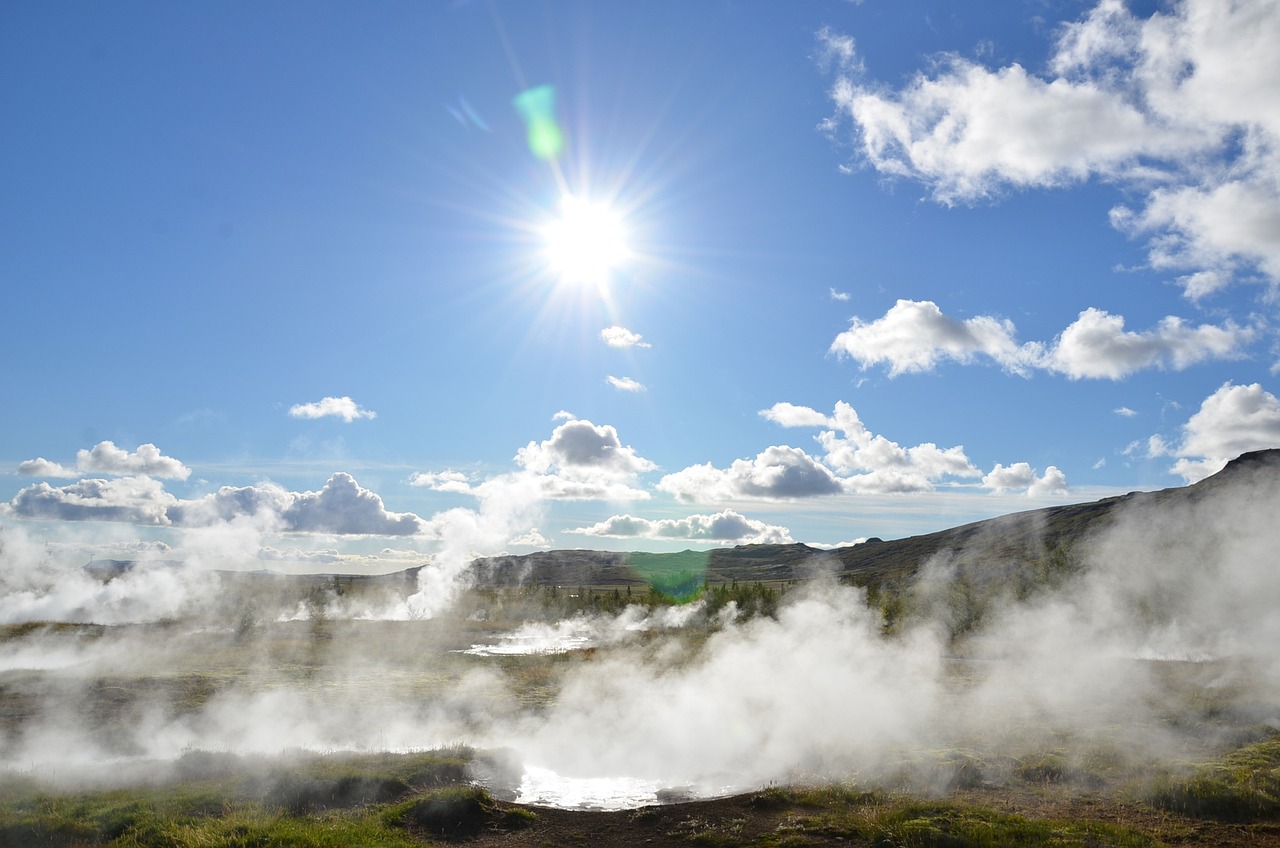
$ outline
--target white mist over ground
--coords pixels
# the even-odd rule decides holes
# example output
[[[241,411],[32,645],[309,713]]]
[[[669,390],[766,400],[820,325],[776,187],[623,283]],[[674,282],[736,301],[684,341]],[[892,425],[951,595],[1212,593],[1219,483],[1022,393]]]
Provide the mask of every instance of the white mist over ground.
[[[333,604],[308,619],[280,624],[273,642],[219,620],[218,583],[207,571],[151,564],[104,583],[50,557],[9,527],[0,535],[0,620],[58,620],[133,625],[86,630],[38,627],[0,642],[0,693],[31,718],[0,728],[0,761],[44,779],[70,780],[148,772],[192,749],[243,752],[423,749],[459,743],[509,751],[526,772],[520,799],[569,806],[625,807],[654,802],[663,790],[713,794],[799,780],[873,780],[903,772],[925,752],[949,749],[1016,757],[1050,746],[1078,756],[1093,745],[1129,750],[1150,758],[1186,758],[1242,724],[1280,726],[1280,564],[1280,491],[1273,481],[1160,508],[1134,504],[1087,547],[1085,567],[1058,586],[1019,600],[994,585],[982,628],[955,644],[944,598],[957,573],[945,556],[924,569],[913,592],[920,615],[900,634],[884,636],[882,615],[862,590],[819,578],[789,593],[776,618],[738,619],[731,608],[711,622],[699,605],[525,624],[504,633],[462,617],[404,621],[402,605],[380,610]],[[1231,721],[1207,722],[1169,683],[1170,667],[1216,698]],[[531,681],[503,662],[536,655],[556,656],[553,675]],[[130,688],[130,699],[104,711],[111,686]],[[937,773],[939,789],[954,775]],[[530,700],[531,686],[547,696]]]

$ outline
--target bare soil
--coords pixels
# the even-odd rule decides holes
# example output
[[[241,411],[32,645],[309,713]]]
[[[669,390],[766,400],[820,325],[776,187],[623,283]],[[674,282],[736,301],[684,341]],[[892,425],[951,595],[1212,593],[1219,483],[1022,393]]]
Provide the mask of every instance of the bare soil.
[[[870,845],[845,831],[804,826],[805,820],[834,810],[787,803],[760,804],[756,793],[722,798],[612,812],[570,810],[500,803],[502,809],[520,808],[533,812],[537,818],[522,829],[484,832],[456,843],[478,848],[538,848],[580,845],[596,848],[687,848],[691,845],[736,846],[772,845],[789,846],[847,846]],[[1018,815],[1031,820],[1088,821],[1123,826],[1147,835],[1168,846],[1220,846],[1224,848],[1258,848],[1280,845],[1280,822],[1232,823],[1190,818],[1141,805],[1122,803],[1112,799],[1053,792],[1016,793],[994,790],[965,790],[939,800]]]

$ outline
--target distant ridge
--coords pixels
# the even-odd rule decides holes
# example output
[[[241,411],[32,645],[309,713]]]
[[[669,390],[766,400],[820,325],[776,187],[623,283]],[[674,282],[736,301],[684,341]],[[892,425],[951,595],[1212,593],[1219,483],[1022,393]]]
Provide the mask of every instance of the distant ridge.
[[[948,555],[960,564],[984,563],[994,572],[1027,567],[1051,558],[1065,556],[1113,524],[1121,508],[1163,509],[1179,503],[1190,503],[1259,485],[1276,500],[1280,517],[1280,448],[1247,452],[1227,464],[1221,471],[1192,485],[1149,492],[1135,492],[1087,503],[1049,507],[1006,515],[924,535],[888,541],[872,539],[858,545],[828,550],[801,544],[747,545],[708,551],[707,576],[710,581],[800,579],[832,571],[861,583],[899,582],[910,578],[935,556]],[[626,553],[579,550],[561,550],[479,559],[472,563],[479,585],[515,585],[521,583],[568,586],[645,584],[628,566]]]
[[[1005,515],[937,532],[888,541],[873,538],[861,544],[828,550],[799,543],[748,545],[706,551],[706,576],[711,582],[795,580],[832,573],[861,584],[899,583],[910,579],[935,556],[946,556],[959,566],[978,566],[992,577],[1069,556],[1114,523],[1120,512],[1131,508],[1161,510],[1244,492],[1275,499],[1280,517],[1280,448],[1246,452],[1227,464],[1222,470],[1192,485],[1149,492],[1135,492],[1087,503],[1048,507]],[[629,553],[574,549],[480,558],[470,564],[476,586],[647,586],[645,578],[631,567]],[[240,579],[269,579],[280,582],[332,579],[413,588],[421,565],[398,572],[378,575],[324,574],[289,575],[277,572],[226,572]],[[133,568],[134,560],[105,560],[87,563],[84,569],[107,581]],[[644,554],[649,561],[688,556],[684,554]],[[164,561],[165,567],[180,567],[180,562]]]

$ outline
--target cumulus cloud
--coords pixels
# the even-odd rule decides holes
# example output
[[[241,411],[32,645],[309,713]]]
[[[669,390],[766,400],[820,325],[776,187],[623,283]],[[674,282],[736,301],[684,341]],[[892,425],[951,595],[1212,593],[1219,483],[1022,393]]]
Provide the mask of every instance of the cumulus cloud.
[[[108,440],[100,442],[91,449],[78,450],[75,467],[69,467],[41,458],[25,461],[19,464],[18,471],[21,475],[63,478],[99,474],[126,476],[142,476],[186,480],[192,471],[178,460],[163,455],[153,443],[142,444],[133,452],[124,450]]]
[[[528,531],[511,538],[509,544],[514,546],[540,548],[549,550],[552,546],[551,542],[543,536],[537,528],[532,528]]]
[[[586,419],[571,419],[555,428],[550,439],[540,442],[531,442],[517,453],[516,460],[521,466],[532,472],[543,473],[557,470],[568,476],[597,477],[631,477],[657,468],[653,463],[639,456],[631,447],[622,445],[616,429],[611,425],[597,425]]]
[[[485,478],[473,477],[458,471],[420,472],[411,476],[409,484],[449,493],[470,495],[482,501],[523,501],[530,505],[545,500],[583,500],[628,501],[649,499],[651,494],[640,486],[639,476],[658,468],[654,463],[638,455],[632,447],[623,445],[616,429],[610,425],[598,425],[563,411],[552,417],[560,422],[548,440],[530,443],[516,452],[518,470]]]
[[[1160,444],[1178,458],[1172,470],[1191,483],[1217,472],[1232,459],[1248,451],[1280,447],[1280,399],[1256,383],[1249,385],[1234,385],[1228,382],[1203,401],[1199,410],[1184,424],[1182,440],[1176,449],[1169,449],[1161,439]]]
[[[881,318],[869,321],[854,317],[850,329],[840,334],[831,345],[831,351],[852,358],[866,368],[881,364],[887,365],[890,376],[934,370],[944,359],[968,364],[981,356],[1025,377],[1036,369],[1062,374],[1072,379],[1121,379],[1146,368],[1184,369],[1204,360],[1234,358],[1258,335],[1253,328],[1242,328],[1227,320],[1223,325],[1202,324],[1196,327],[1173,315],[1162,319],[1155,329],[1141,332],[1126,331],[1124,318],[1096,308],[1085,309],[1053,342],[1016,343],[1013,322],[982,316],[964,320],[947,317],[934,302],[900,300]]]
[[[829,425],[830,419],[824,414],[808,407],[794,405],[787,402],[780,402],[766,410],[760,410],[759,415],[784,427],[823,427]]]
[[[376,413],[362,408],[348,396],[341,397],[326,397],[315,403],[296,404],[289,409],[289,415],[296,418],[315,419],[326,417],[337,417],[348,423],[352,422],[357,419],[371,419],[376,418]]]
[[[320,491],[295,493],[270,483],[246,487],[222,487],[216,492],[201,499],[185,502],[171,512],[175,525],[196,527],[248,518],[268,522],[272,529],[285,532],[391,536],[413,535],[422,529],[422,521],[414,513],[389,513],[379,495],[360,486],[350,474],[338,472],[332,475]]]
[[[1065,475],[1055,466],[1049,465],[1042,475],[1037,476],[1036,470],[1025,462],[1018,462],[1006,467],[998,462],[982,480],[982,485],[991,490],[993,494],[1000,494],[1011,491],[1022,491],[1029,496],[1067,495],[1068,491]]]
[[[388,511],[379,495],[358,485],[349,474],[339,472],[332,475],[320,491],[299,493],[281,515],[288,531],[364,535],[412,535],[420,529],[421,519],[410,513],[393,513]]]
[[[963,446],[940,448],[933,442],[905,448],[881,435],[871,433],[851,405],[838,401],[831,419],[831,428],[817,435],[817,441],[824,448],[828,465],[845,476],[845,486],[853,492],[885,494],[933,491],[936,483],[948,477],[969,478],[979,474],[966,455]]]
[[[1064,374],[1072,379],[1101,378],[1117,380],[1137,371],[1152,367],[1165,367],[1179,370],[1208,359],[1221,359],[1237,355],[1242,346],[1252,340],[1255,331],[1226,322],[1223,326],[1206,325],[1192,327],[1177,317],[1163,318],[1156,329],[1144,332],[1131,332],[1124,329],[1124,318],[1090,307],[1064,330],[1044,359],[1044,367]]]
[[[621,391],[636,393],[645,391],[646,387],[634,379],[627,377],[618,377],[610,375],[606,379],[608,384]]]
[[[838,401],[830,417],[810,408],[782,402],[760,412],[760,416],[786,427],[824,428],[814,439],[826,453],[819,459],[800,449],[787,446],[772,446],[753,458],[735,460],[728,468],[718,469],[706,462],[663,477],[657,487],[688,503],[740,499],[787,500],[844,493],[863,494],[893,494],[933,491],[938,483],[949,477],[967,478],[981,475],[970,462],[961,445],[943,449],[932,443],[906,447],[869,431],[849,404]]]
[[[1280,64],[1263,59],[1280,39],[1280,19],[1273,0],[1180,0],[1140,19],[1119,0],[1101,0],[1081,19],[1061,27],[1043,75],[1016,64],[992,69],[955,55],[945,56],[897,90],[864,83],[852,41],[824,29],[817,36],[821,57],[837,71],[831,94],[837,113],[824,127],[833,132],[850,123],[858,162],[887,175],[919,181],[942,203],[973,202],[1013,189],[1061,187],[1099,177],[1142,199],[1139,208],[1116,207],[1111,221],[1124,232],[1148,239],[1151,266],[1186,272],[1178,278],[1188,298],[1201,297],[1258,271],[1275,287],[1280,281]]]
[[[985,315],[963,320],[947,317],[934,302],[901,299],[881,318],[866,323],[855,316],[850,328],[837,336],[830,348],[832,352],[850,357],[865,366],[888,364],[890,376],[933,370],[943,358],[966,363],[984,355],[1014,372],[1023,372],[1022,351],[1015,339],[1013,323]]]
[[[423,523],[415,514],[388,512],[380,496],[358,485],[350,475],[342,472],[334,473],[319,492],[291,492],[272,482],[243,487],[225,486],[201,498],[181,500],[164,490],[162,482],[145,475],[115,479],[84,479],[60,488],[43,482],[20,490],[5,510],[22,518],[69,521],[110,521],[142,525],[199,528],[247,522],[262,531],[356,535],[404,536],[420,532]]]
[[[46,459],[41,456],[33,460],[27,460],[20,463],[17,470],[20,475],[27,476],[35,476],[49,478],[70,478],[78,476],[77,470]]]
[[[652,520],[626,515],[618,515],[588,527],[567,529],[566,533],[598,537],[715,542],[722,544],[785,544],[794,542],[787,528],[749,519],[731,509],[708,515],[691,515],[683,518]]]
[[[648,348],[652,346],[644,341],[641,335],[621,326],[615,325],[602,329],[600,335],[605,344],[613,348]]]
[[[663,477],[656,487],[686,502],[704,502],[742,499],[789,500],[835,494],[845,491],[843,484],[830,469],[802,450],[787,446],[771,446],[753,458],[735,460],[728,469],[716,469],[709,463],[693,466]]]
[[[171,523],[168,513],[178,502],[174,496],[165,491],[161,482],[150,477],[137,476],[114,479],[84,479],[62,487],[53,487],[43,482],[20,490],[7,506],[8,511],[22,518],[64,521],[111,521],[153,526],[167,526]]]

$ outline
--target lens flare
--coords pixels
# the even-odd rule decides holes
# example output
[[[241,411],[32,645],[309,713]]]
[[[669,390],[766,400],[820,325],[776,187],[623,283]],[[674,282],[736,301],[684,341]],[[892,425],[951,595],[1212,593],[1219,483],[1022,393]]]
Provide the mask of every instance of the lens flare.
[[[555,88],[550,85],[543,85],[520,93],[512,100],[513,104],[525,120],[529,148],[536,157],[547,160],[556,159],[563,148],[564,139],[555,115]]]

